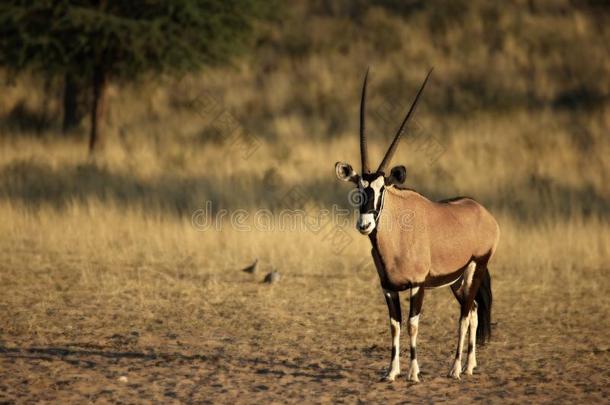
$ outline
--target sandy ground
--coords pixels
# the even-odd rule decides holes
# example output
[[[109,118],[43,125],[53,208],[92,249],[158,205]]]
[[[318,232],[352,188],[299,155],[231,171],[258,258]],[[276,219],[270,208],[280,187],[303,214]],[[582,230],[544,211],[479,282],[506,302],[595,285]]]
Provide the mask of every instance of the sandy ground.
[[[448,289],[428,291],[421,322],[418,346],[422,381],[418,384],[408,383],[403,376],[393,383],[379,382],[389,359],[389,334],[384,303],[373,276],[356,279],[348,290],[339,291],[334,287],[344,281],[345,274],[324,283],[312,281],[319,278],[304,274],[285,277],[279,285],[267,286],[247,275],[239,275],[240,289],[245,301],[231,298],[232,292],[213,310],[201,310],[201,323],[191,324],[188,315],[162,318],[117,318],[118,308],[100,305],[98,300],[74,299],[71,304],[57,309],[47,308],[48,325],[30,333],[10,333],[8,312],[18,310],[4,303],[3,332],[0,344],[0,401],[13,402],[209,402],[251,403],[392,401],[423,402],[474,400],[486,402],[607,403],[610,392],[610,336],[608,296],[587,296],[586,287],[567,293],[560,279],[541,288],[526,282],[520,291],[513,291],[503,277],[496,277],[493,337],[491,343],[479,349],[476,373],[457,382],[446,377],[456,342],[457,307]],[[402,374],[407,372],[408,341],[402,334]],[[597,274],[598,291],[608,291],[604,272]],[[239,307],[248,301],[253,309]],[[403,297],[403,312],[408,307]]]

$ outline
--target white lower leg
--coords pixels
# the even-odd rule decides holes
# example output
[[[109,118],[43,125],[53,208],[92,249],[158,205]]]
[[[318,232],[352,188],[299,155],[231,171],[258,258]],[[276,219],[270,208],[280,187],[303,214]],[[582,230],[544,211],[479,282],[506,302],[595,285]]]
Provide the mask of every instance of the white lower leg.
[[[416,342],[417,338],[418,328],[419,314],[410,318],[409,319],[408,331],[410,336],[410,353],[411,361],[408,377],[408,381],[419,382],[419,369],[418,362],[416,356]]]
[[[478,323],[478,317],[476,308],[476,304],[470,313],[469,330],[468,359],[467,357],[466,375],[472,375],[474,369],[477,365],[476,358],[476,334]]]
[[[397,376],[400,375],[400,322],[392,318],[391,317],[390,321],[392,341],[392,357],[391,362],[390,369],[385,378],[386,380],[390,381],[394,381]]]
[[[459,335],[458,340],[458,345],[455,360],[452,368],[450,372],[449,371],[449,376],[456,379],[460,379],[461,369],[461,358],[463,349],[463,345],[466,335],[468,331],[470,315],[460,318],[458,332]]]

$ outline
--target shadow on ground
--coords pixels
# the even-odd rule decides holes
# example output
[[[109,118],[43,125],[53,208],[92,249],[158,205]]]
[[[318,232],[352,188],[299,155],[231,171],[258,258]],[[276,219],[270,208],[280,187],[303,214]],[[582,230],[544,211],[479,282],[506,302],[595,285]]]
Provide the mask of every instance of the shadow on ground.
[[[86,345],[86,348],[75,348],[69,346],[80,346],[76,343],[72,345],[60,347],[43,347],[9,348],[0,346],[0,358],[9,359],[39,360],[46,361],[60,361],[83,368],[93,368],[97,366],[101,359],[120,360],[131,360],[155,363],[161,362],[168,367],[172,362],[199,364],[204,363],[217,364],[222,363],[226,356],[220,351],[216,353],[201,354],[166,353],[135,351],[117,351],[107,347]],[[349,370],[337,365],[326,365],[322,367],[317,363],[305,364],[280,359],[264,358],[254,352],[252,357],[240,357],[241,365],[249,367],[257,374],[275,374],[282,377],[288,373],[294,376],[310,378],[317,381],[326,380],[337,380],[345,378],[341,373]],[[293,370],[288,372],[284,370]]]

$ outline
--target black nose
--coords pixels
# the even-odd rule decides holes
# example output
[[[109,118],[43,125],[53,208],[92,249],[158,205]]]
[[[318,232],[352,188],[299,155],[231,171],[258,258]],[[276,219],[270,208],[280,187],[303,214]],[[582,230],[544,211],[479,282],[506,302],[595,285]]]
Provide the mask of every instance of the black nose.
[[[360,226],[359,224],[359,229],[362,230],[366,230],[368,228],[368,224],[361,224]]]

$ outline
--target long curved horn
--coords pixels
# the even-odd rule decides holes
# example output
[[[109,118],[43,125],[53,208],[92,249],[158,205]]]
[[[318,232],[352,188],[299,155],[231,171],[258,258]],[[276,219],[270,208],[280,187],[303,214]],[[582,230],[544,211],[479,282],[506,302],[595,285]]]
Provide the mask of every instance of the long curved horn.
[[[434,68],[431,68],[421,86],[410,108],[398,130],[392,142],[377,171],[380,172],[384,172],[388,164],[389,164],[396,149],[404,128],[411,115],[414,111],[420,96]]]
[[[368,164],[368,159],[365,129],[366,102],[366,96],[367,82],[369,70],[368,67],[365,76],[362,90],[360,110],[360,149],[361,155],[362,173],[369,173],[370,171]]]

